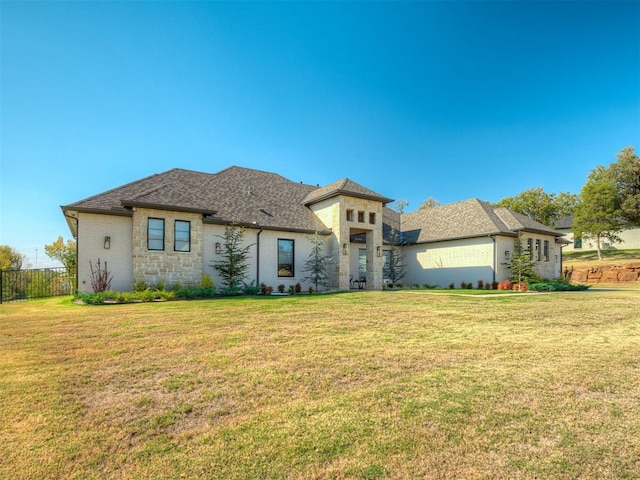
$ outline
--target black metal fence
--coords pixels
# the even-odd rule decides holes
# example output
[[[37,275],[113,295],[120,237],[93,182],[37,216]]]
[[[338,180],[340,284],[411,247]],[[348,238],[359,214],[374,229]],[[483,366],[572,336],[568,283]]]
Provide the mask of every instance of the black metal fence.
[[[64,267],[55,267],[53,268],[18,270],[6,270],[0,271],[0,303],[12,301],[42,298],[67,295],[74,293],[75,287],[75,271],[69,271]]]

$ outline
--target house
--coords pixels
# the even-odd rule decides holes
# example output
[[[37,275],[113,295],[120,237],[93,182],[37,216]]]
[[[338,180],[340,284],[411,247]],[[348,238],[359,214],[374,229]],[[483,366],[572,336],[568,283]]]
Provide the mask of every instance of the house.
[[[113,278],[111,289],[129,291],[134,282],[196,284],[204,272],[221,284],[213,265],[220,260],[225,226],[233,223],[245,228],[244,240],[250,248],[248,281],[288,287],[300,282],[306,290],[304,265],[312,249],[310,238],[316,231],[324,240],[324,254],[332,256],[331,283],[333,288],[348,289],[357,281],[360,287],[379,291],[384,285],[383,265],[389,258],[392,245],[400,243],[407,267],[403,284],[428,284],[445,286],[451,283],[504,280],[510,276],[504,264],[519,237],[526,241],[540,274],[546,277],[558,277],[561,271],[561,234],[523,216],[501,208],[496,209],[477,199],[401,214],[386,207],[392,200],[346,178],[322,187],[293,182],[277,174],[234,166],[213,174],[177,169],[150,176],[62,207],[65,218],[78,246],[78,290],[91,292],[91,266],[105,261]]]
[[[556,231],[561,232],[568,243],[564,250],[567,251],[583,251],[596,250],[596,246],[595,239],[584,239],[580,237],[575,237],[572,230],[573,220],[573,215],[566,215],[558,220],[554,226]],[[607,250],[611,248],[620,249],[640,249],[640,227],[624,226],[618,235],[621,241],[612,245],[608,240],[603,240],[601,246],[602,250]]]

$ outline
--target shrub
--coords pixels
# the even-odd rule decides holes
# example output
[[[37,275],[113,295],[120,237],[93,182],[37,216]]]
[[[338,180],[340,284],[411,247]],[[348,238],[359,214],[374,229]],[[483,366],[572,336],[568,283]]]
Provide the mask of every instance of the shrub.
[[[461,282],[461,284],[460,288],[462,289],[466,289],[467,287],[467,286],[466,282],[462,281],[464,282]]]
[[[314,292],[314,290],[312,286],[309,286],[308,292],[309,294],[313,294]]]
[[[477,288],[481,290],[482,289],[484,288],[484,281],[482,280],[477,280]]]
[[[500,290],[512,290],[512,286],[513,286],[512,282],[509,280],[505,280],[499,283],[498,284],[497,289]]]
[[[494,290],[498,289],[498,285],[499,285],[497,281],[494,280],[491,285],[492,289]]]
[[[467,283],[467,289],[473,289],[473,284],[474,283],[471,282]]]
[[[301,293],[302,287],[301,289],[301,285],[300,283],[296,283],[295,288],[295,293],[297,294]]]
[[[262,292],[261,291],[261,287],[256,284],[255,280],[254,280],[249,283],[245,283],[243,287],[243,293],[246,295],[257,295]]]
[[[521,283],[514,283],[512,287],[512,290],[516,291],[525,292],[527,291],[527,284],[523,282],[519,282]]]
[[[159,279],[156,284],[154,288],[155,291],[165,291],[166,289],[166,283],[165,279]]]
[[[266,292],[267,288],[266,284],[262,283],[260,285],[260,290],[262,295],[266,295],[267,294]]]
[[[295,293],[295,288],[292,284],[290,287],[289,285],[288,292],[291,296],[292,295]]]
[[[485,290],[491,290],[492,285],[489,283],[485,283]]]
[[[212,279],[208,274],[204,273],[202,273],[200,281],[199,286],[202,289],[208,290],[209,289],[216,288]]]
[[[279,293],[284,293],[285,289],[285,285],[283,284],[279,284],[277,288]]]
[[[267,286],[265,290],[265,294],[267,295],[271,295],[273,291],[273,287],[269,286]]]
[[[449,284],[449,289],[455,289],[455,286],[453,282]]]

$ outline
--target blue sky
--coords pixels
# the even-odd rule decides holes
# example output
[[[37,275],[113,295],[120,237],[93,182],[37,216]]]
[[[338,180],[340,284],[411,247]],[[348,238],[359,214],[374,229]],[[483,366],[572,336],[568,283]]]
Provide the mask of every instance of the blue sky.
[[[49,266],[43,247],[60,236],[70,237],[59,206],[174,167],[214,173],[233,164],[276,172],[292,180],[322,185],[347,177],[388,197],[408,200],[411,211],[429,196],[445,204],[474,197],[493,202],[541,185],[546,192],[579,192],[590,169],[613,162],[620,148],[640,143],[640,2],[547,1],[333,2],[108,2],[16,2],[0,1],[0,244],[8,244],[27,255],[32,265]]]

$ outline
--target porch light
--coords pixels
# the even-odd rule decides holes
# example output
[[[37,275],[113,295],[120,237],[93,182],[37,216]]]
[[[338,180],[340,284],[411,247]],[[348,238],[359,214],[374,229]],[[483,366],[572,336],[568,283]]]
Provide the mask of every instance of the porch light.
[[[221,243],[217,242],[215,244],[215,252],[216,254],[220,254],[221,252]]]
[[[510,259],[510,252],[511,251],[507,250],[505,252],[505,259],[508,260]]]
[[[376,249],[376,253],[377,257],[381,257],[382,253],[381,252],[381,246],[377,246]]]
[[[343,255],[348,255],[348,245],[349,244],[345,243],[343,245]]]
[[[110,236],[105,236],[104,239],[104,249],[110,249],[110,244],[111,240]]]

